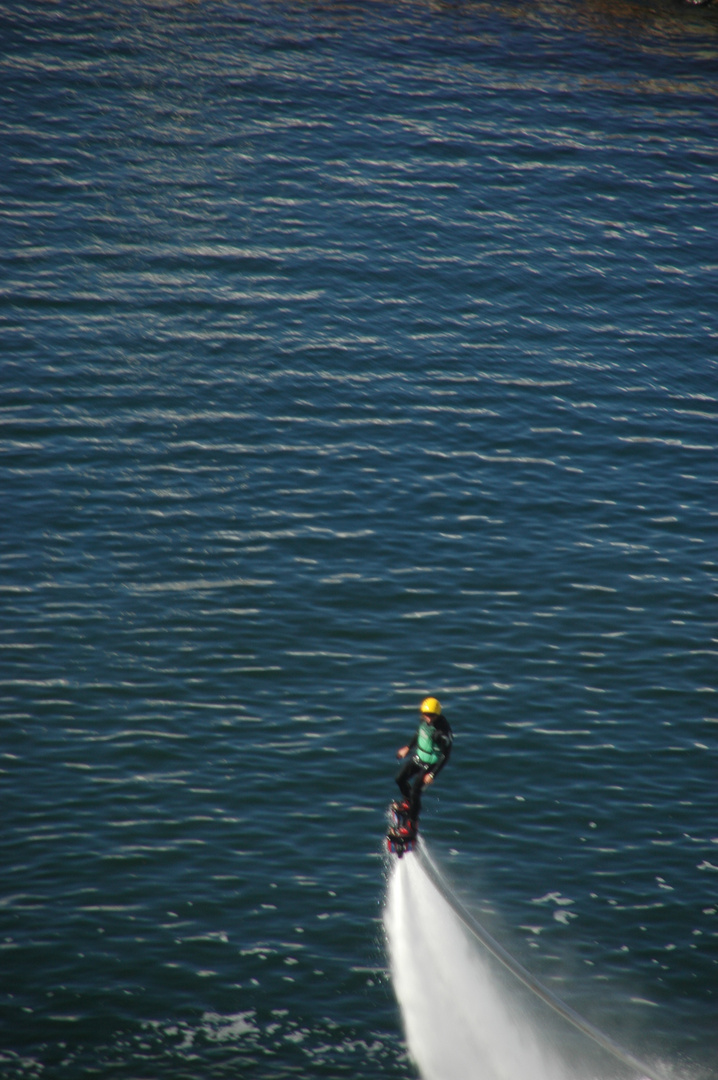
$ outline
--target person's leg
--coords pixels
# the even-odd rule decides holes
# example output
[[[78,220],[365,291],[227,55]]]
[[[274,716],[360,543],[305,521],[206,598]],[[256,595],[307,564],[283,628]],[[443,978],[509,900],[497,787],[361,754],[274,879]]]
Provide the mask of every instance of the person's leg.
[[[421,801],[424,784],[424,777],[427,771],[421,765],[417,765],[418,774],[415,778],[411,787],[411,792],[409,800],[410,806],[410,816],[413,822],[417,821],[421,811]]]
[[[400,791],[402,796],[406,801],[410,802],[412,796],[411,779],[421,767],[416,763],[410,754],[404,760],[395,778],[395,781]]]

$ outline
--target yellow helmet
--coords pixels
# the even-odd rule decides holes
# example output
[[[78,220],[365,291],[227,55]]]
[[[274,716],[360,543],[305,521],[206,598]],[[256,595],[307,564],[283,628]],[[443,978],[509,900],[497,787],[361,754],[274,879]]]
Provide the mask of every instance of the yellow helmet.
[[[421,702],[420,711],[423,714],[429,714],[436,717],[440,716],[442,711],[440,703],[435,697],[428,697]]]

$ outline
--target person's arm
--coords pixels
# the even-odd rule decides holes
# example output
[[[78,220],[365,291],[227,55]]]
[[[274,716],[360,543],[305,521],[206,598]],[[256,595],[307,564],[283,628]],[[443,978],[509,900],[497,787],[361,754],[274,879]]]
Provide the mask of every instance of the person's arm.
[[[411,741],[397,751],[397,758],[403,759],[413,751],[418,741],[418,733],[415,734]]]
[[[451,730],[448,726],[445,731],[437,731],[437,741],[442,756],[426,775],[424,779],[424,783],[431,783],[447,763],[449,759],[451,752],[453,737]]]

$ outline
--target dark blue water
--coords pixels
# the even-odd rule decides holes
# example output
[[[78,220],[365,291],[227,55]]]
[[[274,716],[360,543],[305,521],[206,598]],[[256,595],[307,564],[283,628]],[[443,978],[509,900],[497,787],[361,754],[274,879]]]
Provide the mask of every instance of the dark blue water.
[[[422,696],[438,694],[457,735],[452,761],[426,797],[422,831],[465,902],[531,972],[616,1041],[690,1079],[718,1076],[717,965],[716,679],[718,10],[653,0],[428,3],[37,3],[4,5],[0,25],[0,395],[0,687],[3,827],[0,836],[0,1074],[9,1078],[415,1078],[388,972],[382,928],[384,807],[393,793],[394,751],[412,734]]]

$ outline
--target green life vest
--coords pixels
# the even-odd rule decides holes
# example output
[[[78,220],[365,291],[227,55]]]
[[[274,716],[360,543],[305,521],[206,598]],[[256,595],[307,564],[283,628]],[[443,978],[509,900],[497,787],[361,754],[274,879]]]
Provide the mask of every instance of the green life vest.
[[[438,762],[442,755],[435,742],[434,735],[434,727],[423,720],[419,726],[417,734],[417,743],[416,752],[419,759],[423,764],[432,766]]]

